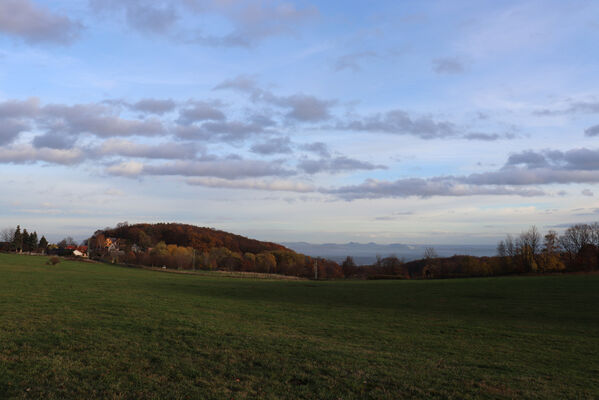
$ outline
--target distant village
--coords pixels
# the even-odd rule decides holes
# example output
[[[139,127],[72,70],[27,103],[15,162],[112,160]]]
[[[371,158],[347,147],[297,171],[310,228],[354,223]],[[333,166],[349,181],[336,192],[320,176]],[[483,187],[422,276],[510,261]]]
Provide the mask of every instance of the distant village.
[[[37,232],[29,233],[27,229],[22,229],[19,224],[16,228],[5,228],[0,233],[0,252],[10,252],[22,254],[39,255],[55,255],[63,257],[72,257],[89,258],[89,249],[86,240],[79,244],[71,237],[67,237],[57,243],[49,243],[44,235],[39,238]],[[119,252],[118,244],[118,240],[113,238],[106,238],[104,245],[105,249],[110,252]]]

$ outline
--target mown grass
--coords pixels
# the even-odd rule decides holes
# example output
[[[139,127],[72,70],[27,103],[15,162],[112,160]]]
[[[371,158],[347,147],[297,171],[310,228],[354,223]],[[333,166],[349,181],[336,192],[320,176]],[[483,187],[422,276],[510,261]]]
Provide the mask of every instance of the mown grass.
[[[77,262],[63,262],[55,266],[45,265],[46,258],[0,254],[0,398],[78,399],[83,398],[289,399],[436,398],[599,398],[599,276],[518,277],[435,281],[344,281],[328,282],[240,279],[175,274]]]

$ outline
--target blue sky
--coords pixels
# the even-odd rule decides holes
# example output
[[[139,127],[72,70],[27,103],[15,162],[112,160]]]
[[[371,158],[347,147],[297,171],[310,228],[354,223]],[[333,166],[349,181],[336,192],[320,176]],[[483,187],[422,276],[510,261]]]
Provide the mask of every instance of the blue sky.
[[[140,222],[175,221],[213,227],[271,241],[487,244],[536,224],[541,230],[560,229],[564,224],[595,221],[599,215],[599,94],[599,51],[599,3],[592,1],[497,1],[345,2],[198,0],[83,0],[77,1],[3,0],[0,7],[0,226],[22,225],[58,240],[67,235],[83,239],[95,230],[121,221]]]

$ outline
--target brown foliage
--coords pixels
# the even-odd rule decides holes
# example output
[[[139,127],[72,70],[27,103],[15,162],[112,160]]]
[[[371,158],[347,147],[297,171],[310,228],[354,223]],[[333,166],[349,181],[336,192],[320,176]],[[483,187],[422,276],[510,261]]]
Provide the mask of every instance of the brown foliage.
[[[57,256],[51,256],[47,262],[48,265],[55,265],[59,263],[60,263],[60,258]]]

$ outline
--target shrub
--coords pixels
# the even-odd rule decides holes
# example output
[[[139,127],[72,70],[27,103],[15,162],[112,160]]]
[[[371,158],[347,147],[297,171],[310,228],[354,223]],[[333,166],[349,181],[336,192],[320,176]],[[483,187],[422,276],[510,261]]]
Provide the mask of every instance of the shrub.
[[[59,263],[60,262],[60,258],[57,256],[54,256],[50,257],[47,263],[47,264],[51,265],[55,265]]]

